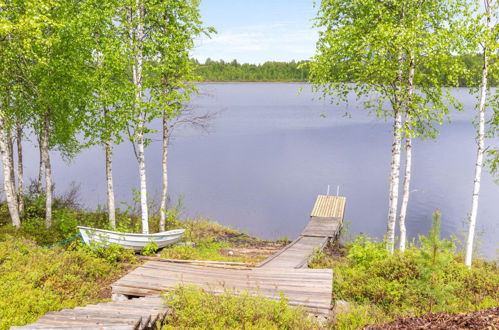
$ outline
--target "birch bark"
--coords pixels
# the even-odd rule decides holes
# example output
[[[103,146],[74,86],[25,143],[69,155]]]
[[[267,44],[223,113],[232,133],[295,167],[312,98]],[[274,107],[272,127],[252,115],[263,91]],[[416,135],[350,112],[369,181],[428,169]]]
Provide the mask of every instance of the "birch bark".
[[[0,151],[2,159],[4,182],[4,189],[5,193],[10,216],[11,216],[12,223],[16,228],[20,228],[21,224],[18,209],[17,200],[15,192],[13,188],[11,173],[11,165],[7,137],[4,118],[4,114],[0,112]]]
[[[116,227],[115,205],[114,192],[113,178],[112,169],[112,146],[109,140],[105,142],[105,166],[106,172],[107,194],[107,201],[108,209],[109,221],[111,228],[115,229]]]
[[[141,0],[136,0],[135,19],[138,21],[136,27],[130,24],[133,30],[131,34],[135,42],[133,43],[134,55],[134,63],[132,68],[133,78],[133,83],[135,86],[135,111],[137,123],[137,129],[135,135],[137,147],[137,151],[136,156],[138,163],[140,186],[141,214],[142,218],[142,229],[143,233],[149,233],[148,216],[147,191],[145,157],[145,150],[143,114],[140,105],[142,101],[142,75],[143,61],[142,46],[144,35],[143,19],[144,17],[144,7]]]
[[[406,134],[405,144],[406,158],[404,179],[403,186],[403,193],[399,216],[399,226],[400,232],[399,249],[401,252],[405,251],[407,236],[406,226],[405,222],[410,194],[410,185],[412,173],[412,136],[410,132],[411,127],[410,120],[411,122],[410,105],[406,103],[405,109],[406,113],[406,125],[408,125],[408,131]],[[415,59],[411,54],[409,68],[407,96],[409,104],[410,103],[414,89]]]
[[[51,168],[49,150],[49,123],[50,111],[47,111],[45,114],[43,123],[41,141],[41,146],[42,160],[44,165],[45,175],[45,185],[46,209],[45,224],[46,228],[50,228],[52,224],[52,183]]]
[[[401,130],[402,126],[401,92],[402,76],[403,54],[400,50],[398,57],[399,68],[397,80],[397,86],[395,91],[395,95],[393,103],[393,139],[391,153],[391,166],[389,184],[389,204],[388,211],[387,232],[386,236],[387,242],[387,248],[393,255],[395,242],[395,229],[397,214],[399,189],[400,173],[401,146],[402,136]]]
[[[403,186],[403,194],[399,217],[400,238],[399,245],[399,249],[401,252],[405,251],[406,243],[407,239],[406,226],[405,222],[410,193],[410,184],[412,172],[412,139],[410,133],[407,133],[405,144],[406,157],[405,172]]]
[[[481,180],[481,176],[483,165],[483,161],[485,149],[485,116],[487,92],[487,85],[489,65],[489,50],[487,46],[484,46],[483,53],[483,59],[482,78],[480,88],[479,110],[478,117],[478,133],[476,138],[477,146],[477,154],[476,158],[474,180],[472,197],[471,210],[469,220],[469,227],[466,245],[465,264],[470,268],[472,264],[472,259],[474,238],[477,216]],[[490,32],[492,22],[491,17],[491,13],[489,12],[486,19],[487,23],[486,24],[487,36]],[[490,8],[493,2],[492,0],[486,0],[486,7]]]
[[[163,137],[162,141],[163,145],[162,156],[162,181],[163,179],[162,191],[160,207],[160,231],[166,231],[166,211],[168,195],[168,178],[167,165],[168,155],[169,133],[168,122],[167,117],[165,112],[163,115]]]
[[[42,183],[43,177],[45,170],[45,165],[43,157],[42,148],[42,130],[40,130],[40,135],[38,139],[39,159],[39,169],[37,181],[37,187],[36,185],[37,192],[39,195],[42,191]]]
[[[387,232],[387,247],[391,254],[394,252],[395,236],[395,227],[397,211],[400,174],[401,143],[402,137],[401,131],[402,123],[402,115],[401,111],[398,107],[394,110],[393,133],[392,151],[389,191],[389,206]]]
[[[13,193],[16,199],[17,199],[16,178],[15,173],[14,152],[14,147],[13,138],[11,132],[11,130],[7,130],[6,134],[7,142],[8,154],[10,166],[9,165],[10,170],[11,184],[11,190]]]
[[[18,201],[18,207],[19,213],[22,213],[24,209],[24,178],[23,155],[23,150],[22,145],[23,131],[22,126],[18,123],[16,126],[16,132],[17,138],[16,136],[17,148],[17,173],[18,185],[17,189]]]

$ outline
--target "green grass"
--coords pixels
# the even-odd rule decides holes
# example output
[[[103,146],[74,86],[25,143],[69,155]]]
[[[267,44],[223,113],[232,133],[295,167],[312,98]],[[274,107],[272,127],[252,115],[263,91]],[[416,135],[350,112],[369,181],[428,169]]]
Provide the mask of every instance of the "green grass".
[[[42,249],[32,241],[16,237],[4,237],[4,241],[0,242],[0,329],[7,329],[11,326],[28,324],[32,322],[49,311],[53,311],[101,301],[110,296],[109,284],[116,280],[127,268],[125,264],[110,261],[90,254],[85,249],[65,250],[60,248]],[[77,248],[77,244],[71,246]]]
[[[196,220],[177,221],[175,226],[186,228],[186,232],[182,240],[192,243],[192,245],[176,245],[164,248],[159,254],[160,257],[173,259],[194,260],[206,260],[221,261],[242,262],[254,265],[268,257],[265,253],[249,255],[229,255],[228,251],[237,248],[251,248],[258,252],[258,248],[267,244],[273,244],[269,241],[265,241],[255,238],[231,228],[212,222],[202,219],[194,219]]]
[[[316,254],[310,264],[311,268],[332,268],[334,272],[333,296],[335,300],[345,300],[351,304],[351,312],[336,315],[335,326],[340,329],[353,329],[367,324],[388,322],[400,316],[424,314],[430,312],[439,312],[454,313],[472,311],[499,305],[499,267],[496,261],[476,260],[471,270],[464,266],[462,256],[456,253],[452,243],[444,240],[432,240],[428,237],[421,237],[420,246],[412,245],[403,253],[398,252],[390,256],[384,244],[361,235],[343,249],[344,256],[332,255],[326,251]]]
[[[261,329],[310,329],[319,328],[317,322],[313,319],[303,310],[289,307],[283,297],[280,301],[269,300],[261,296],[252,296],[247,293],[235,295],[228,291],[219,295],[210,294],[198,288],[190,286],[186,287],[182,286],[164,295],[167,304],[172,307],[173,313],[167,317],[167,324],[161,329]]]
[[[400,316],[419,315],[430,312],[444,312],[451,313],[471,311],[499,305],[499,267],[496,261],[475,260],[471,270],[463,265],[462,255],[458,254],[453,243],[438,237],[438,220],[427,237],[421,236],[417,245],[412,243],[404,253],[387,254],[384,244],[363,236],[357,237],[338,254],[328,250],[316,254],[309,264],[312,268],[332,268],[334,272],[334,300],[346,300],[350,305],[346,312],[339,313],[325,326],[340,329],[353,329],[367,324],[388,322]],[[136,261],[132,254],[116,246],[90,248],[76,241],[49,249],[40,248],[66,239],[77,233],[76,226],[81,225],[107,229],[107,216],[102,209],[90,212],[81,209],[69,199],[57,198],[54,204],[54,221],[51,229],[46,230],[44,224],[43,197],[27,198],[21,229],[17,230],[8,224],[8,211],[5,205],[0,205],[0,329],[32,322],[47,312],[105,300],[110,297],[109,285]],[[303,311],[289,308],[284,300],[279,302],[246,295],[236,297],[227,292],[217,297],[194,288],[179,288],[166,296],[175,311],[170,317],[168,328],[292,328],[313,328],[318,325],[307,318]],[[194,245],[173,246],[162,250],[159,255],[167,258],[204,260],[237,261],[255,264],[267,256],[259,251],[270,246],[276,249],[276,243],[261,240],[222,225],[201,219],[178,221],[179,207],[168,211],[167,229],[186,228],[183,242],[193,242]],[[119,230],[135,232],[140,229],[140,218],[132,207],[119,211],[117,219]],[[156,215],[150,218],[151,231],[158,231],[159,220]],[[255,253],[228,255],[228,250],[246,249]],[[156,249],[152,245],[147,252],[152,255]],[[281,244],[288,240],[283,238]]]

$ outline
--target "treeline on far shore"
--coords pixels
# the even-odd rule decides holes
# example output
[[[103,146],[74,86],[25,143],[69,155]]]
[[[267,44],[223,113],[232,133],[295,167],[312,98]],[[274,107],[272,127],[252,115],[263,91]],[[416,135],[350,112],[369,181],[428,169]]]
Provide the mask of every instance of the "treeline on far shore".
[[[303,82],[308,81],[309,73],[309,66],[308,61],[296,61],[286,62],[268,61],[262,64],[258,64],[240,63],[235,59],[229,62],[222,60],[217,61],[207,58],[204,64],[195,59],[191,59],[196,65],[196,72],[205,82],[216,81],[244,81],[242,82],[262,81]],[[449,58],[447,65],[451,66],[456,61],[463,61],[469,73],[461,72],[456,72],[457,78],[457,82],[460,87],[476,86],[480,79],[479,74],[483,65],[483,59],[480,54],[464,55],[459,58]],[[455,81],[451,83],[450,79],[456,79],[456,77],[447,77],[441,76],[442,81],[446,82],[450,85],[456,85]],[[490,82],[492,86],[497,86],[499,81],[499,77],[491,77]],[[498,58],[496,57],[493,62],[497,62]]]
[[[192,60],[197,64],[196,73],[201,77],[203,81],[308,81],[309,71],[308,61],[275,62],[269,61],[262,64],[250,64],[246,63],[242,64],[235,60],[226,63],[224,60],[214,61],[209,58],[201,65],[196,59]]]

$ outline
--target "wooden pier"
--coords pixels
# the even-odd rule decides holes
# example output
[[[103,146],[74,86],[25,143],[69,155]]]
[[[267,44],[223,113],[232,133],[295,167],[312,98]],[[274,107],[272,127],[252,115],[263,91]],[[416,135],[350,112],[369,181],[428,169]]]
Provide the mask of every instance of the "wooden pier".
[[[46,314],[34,323],[26,326],[18,327],[13,327],[10,329],[87,329],[118,330],[141,329],[150,329],[155,328],[157,324],[161,323],[168,313],[168,309],[159,295],[151,295],[151,296],[128,300],[77,307],[71,310],[63,310],[56,312],[50,312]]]
[[[328,314],[331,308],[332,292],[332,269],[307,269],[307,262],[311,256],[339,234],[343,219],[346,201],[345,197],[319,195],[312,210],[309,222],[298,238],[281,250],[253,268],[229,267],[210,267],[210,264],[200,265],[154,260],[150,260],[112,284],[113,298],[119,301],[48,313],[33,324],[15,329],[136,329],[154,328],[156,322],[160,322],[168,314],[168,308],[162,303],[159,293],[170,290],[180,285],[196,285],[209,292],[218,293],[229,291],[234,293],[245,292],[278,300],[283,293],[290,305],[300,307],[315,314]]]
[[[342,225],[346,201],[345,197],[319,195],[310,216],[310,221],[297,239],[275,254],[265,260],[256,267],[265,268],[306,268],[308,259],[319,249],[321,249],[332,239],[338,235]]]

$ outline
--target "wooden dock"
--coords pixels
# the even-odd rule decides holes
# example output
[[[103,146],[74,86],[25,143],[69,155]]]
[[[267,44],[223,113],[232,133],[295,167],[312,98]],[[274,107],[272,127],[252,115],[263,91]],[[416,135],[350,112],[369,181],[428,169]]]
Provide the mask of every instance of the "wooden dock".
[[[255,295],[262,295],[274,299],[279,299],[282,291],[291,306],[300,306],[314,313],[323,314],[329,311],[332,293],[332,269],[291,269],[287,270],[255,268],[243,269],[236,269],[218,268],[184,264],[177,264],[168,262],[148,261],[116,282],[112,286],[112,293],[128,296],[145,296],[157,294],[163,291],[170,290],[180,285],[196,285],[209,292],[220,293],[227,291],[236,293],[245,291]]]
[[[158,323],[161,323],[168,313],[168,309],[159,295],[151,295],[151,296],[123,301],[104,303],[82,307],[77,307],[71,310],[63,310],[56,312],[50,312],[46,314],[34,323],[26,326],[18,327],[13,327],[10,329],[87,329],[118,330],[141,329],[148,329],[155,328]]]
[[[322,249],[328,242],[339,234],[343,220],[346,201],[345,197],[319,195],[311,213],[309,222],[302,232],[299,237],[280,251],[265,260],[256,267],[263,268],[306,268],[308,259],[313,255],[315,251]]]
[[[164,291],[170,290],[180,285],[196,285],[209,292],[218,293],[229,291],[234,293],[245,292],[255,295],[262,295],[272,299],[280,299],[282,292],[291,306],[297,306],[316,314],[328,314],[331,308],[332,292],[332,269],[307,269],[307,263],[310,257],[338,235],[342,224],[346,201],[345,197],[319,195],[312,210],[309,222],[298,238],[281,250],[264,261],[254,268],[234,267],[210,267],[209,262],[203,265],[197,265],[167,261],[150,260],[112,284],[113,298],[119,301],[88,306],[48,313],[33,324],[23,327],[14,327],[18,329],[138,329],[154,328],[156,322],[161,322],[168,312],[168,308],[162,304],[159,294]]]

